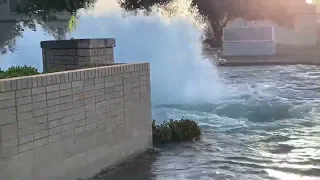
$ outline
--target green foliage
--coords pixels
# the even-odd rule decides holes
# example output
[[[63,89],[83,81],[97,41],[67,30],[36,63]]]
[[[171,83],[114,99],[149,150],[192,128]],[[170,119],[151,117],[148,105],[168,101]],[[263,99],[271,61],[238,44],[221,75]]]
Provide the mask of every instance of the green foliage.
[[[173,120],[165,121],[161,124],[157,125],[156,124],[154,119],[152,124],[153,142],[155,143],[173,142],[186,141],[197,140],[200,138],[201,134],[201,130],[197,123],[198,122],[196,122],[192,120],[182,118],[181,120]]]
[[[27,15],[35,15],[40,16],[44,19],[47,19],[50,15],[56,11],[58,12],[62,12],[64,11],[72,13],[70,14],[74,14],[80,9],[85,8],[92,7],[96,0],[22,0],[17,4],[16,9],[19,13],[23,13]]]
[[[30,66],[26,66],[12,66],[10,67],[6,70],[1,70],[0,68],[0,79],[10,78],[17,77],[34,75],[41,74],[36,68]],[[61,68],[49,68],[47,72],[45,73],[51,73],[64,71],[66,71]],[[89,64],[84,64],[82,68],[78,68],[80,69],[82,69],[89,68],[98,67],[98,66],[92,63],[87,63]],[[103,66],[105,65],[100,65]]]
[[[30,66],[26,66],[26,65],[24,66],[12,66],[6,70],[5,71],[0,69],[0,79],[16,77],[25,76],[35,75],[40,74],[36,68]]]
[[[36,24],[41,25],[44,30],[53,35],[57,39],[64,39],[68,30],[67,26],[64,27],[58,26],[57,27],[50,25],[50,21],[54,21],[58,19],[56,12],[65,12],[65,15],[71,16],[76,14],[80,9],[87,8],[94,6],[96,0],[16,0],[14,1],[10,2],[10,11],[15,12],[19,15],[15,22],[6,23],[9,25],[4,26],[4,32],[0,32],[0,54],[4,54],[10,51],[12,52],[16,50],[16,46],[15,42],[17,37],[22,36],[22,33],[28,28],[36,32]],[[63,21],[59,20],[60,23],[64,23]],[[66,25],[69,24],[65,21]]]

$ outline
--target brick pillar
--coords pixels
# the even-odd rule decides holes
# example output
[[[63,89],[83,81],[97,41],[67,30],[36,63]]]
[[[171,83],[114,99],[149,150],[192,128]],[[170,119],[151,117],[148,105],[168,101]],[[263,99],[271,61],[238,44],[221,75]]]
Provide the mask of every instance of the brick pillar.
[[[113,49],[115,46],[115,39],[111,38],[107,38],[105,39],[74,39],[68,40],[46,41],[42,41],[41,44],[43,59],[43,71],[47,72],[60,70],[59,71],[73,70],[77,69],[90,67],[94,66],[109,65],[114,63],[114,53]]]

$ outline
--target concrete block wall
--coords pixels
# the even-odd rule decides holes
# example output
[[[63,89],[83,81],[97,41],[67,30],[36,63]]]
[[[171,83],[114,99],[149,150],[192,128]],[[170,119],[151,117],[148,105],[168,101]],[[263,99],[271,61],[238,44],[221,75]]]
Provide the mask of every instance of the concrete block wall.
[[[129,155],[142,151],[152,146],[152,142],[150,88],[150,75],[148,62],[139,64],[128,64],[91,68],[32,76],[0,80],[0,179],[11,180],[15,179],[26,180],[39,180],[64,179],[69,180],[88,177],[98,173],[101,169],[125,159]]]
[[[46,72],[54,70],[64,71],[69,70],[73,70],[77,69],[86,68],[90,65],[98,66],[105,65],[114,64],[114,53],[113,49],[115,46],[115,39],[111,38],[106,39],[74,39],[70,40],[48,41],[42,41],[41,44],[43,59],[43,71]]]

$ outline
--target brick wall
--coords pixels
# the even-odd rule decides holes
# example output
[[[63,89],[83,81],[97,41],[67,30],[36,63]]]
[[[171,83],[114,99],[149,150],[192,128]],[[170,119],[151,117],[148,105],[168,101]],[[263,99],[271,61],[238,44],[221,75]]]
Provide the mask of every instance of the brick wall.
[[[151,122],[150,84],[149,63],[141,64],[130,64],[109,66],[24,77],[0,80],[0,177],[5,180],[18,179],[29,180],[68,179],[85,178],[98,172],[103,168],[119,161],[131,154],[152,146]]]
[[[43,69],[45,73],[51,70],[73,70],[82,68],[86,68],[90,65],[96,66],[114,64],[114,53],[113,49],[115,46],[115,39],[110,38],[108,39],[77,39],[71,40],[49,41],[42,41],[41,45],[43,57]]]

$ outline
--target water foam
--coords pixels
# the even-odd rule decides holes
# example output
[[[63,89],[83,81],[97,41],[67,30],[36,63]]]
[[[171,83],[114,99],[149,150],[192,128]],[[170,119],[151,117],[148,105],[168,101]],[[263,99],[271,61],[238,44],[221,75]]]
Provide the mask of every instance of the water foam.
[[[216,70],[213,64],[202,57],[202,37],[205,24],[195,8],[190,8],[191,0],[177,0],[164,7],[154,6],[150,15],[146,16],[144,11],[140,11],[134,16],[123,12],[116,2],[116,0],[98,0],[95,8],[80,12],[76,31],[72,32],[68,37],[79,38],[104,38],[109,37],[116,38],[117,46],[115,50],[115,56],[116,62],[123,62],[127,63],[138,62],[150,62],[151,66],[152,99],[154,104],[161,104],[200,101],[213,101],[219,96]],[[1,63],[1,67],[6,67],[7,64],[22,64],[34,65],[36,60],[40,69],[41,63],[39,41],[53,38],[50,36],[43,36],[43,30],[36,32],[26,32],[23,38],[17,40],[17,45],[18,51],[12,55],[6,55],[5,60]],[[29,45],[37,43],[37,47]],[[27,43],[29,47],[22,47],[26,45]],[[31,55],[26,57],[26,54]]]

